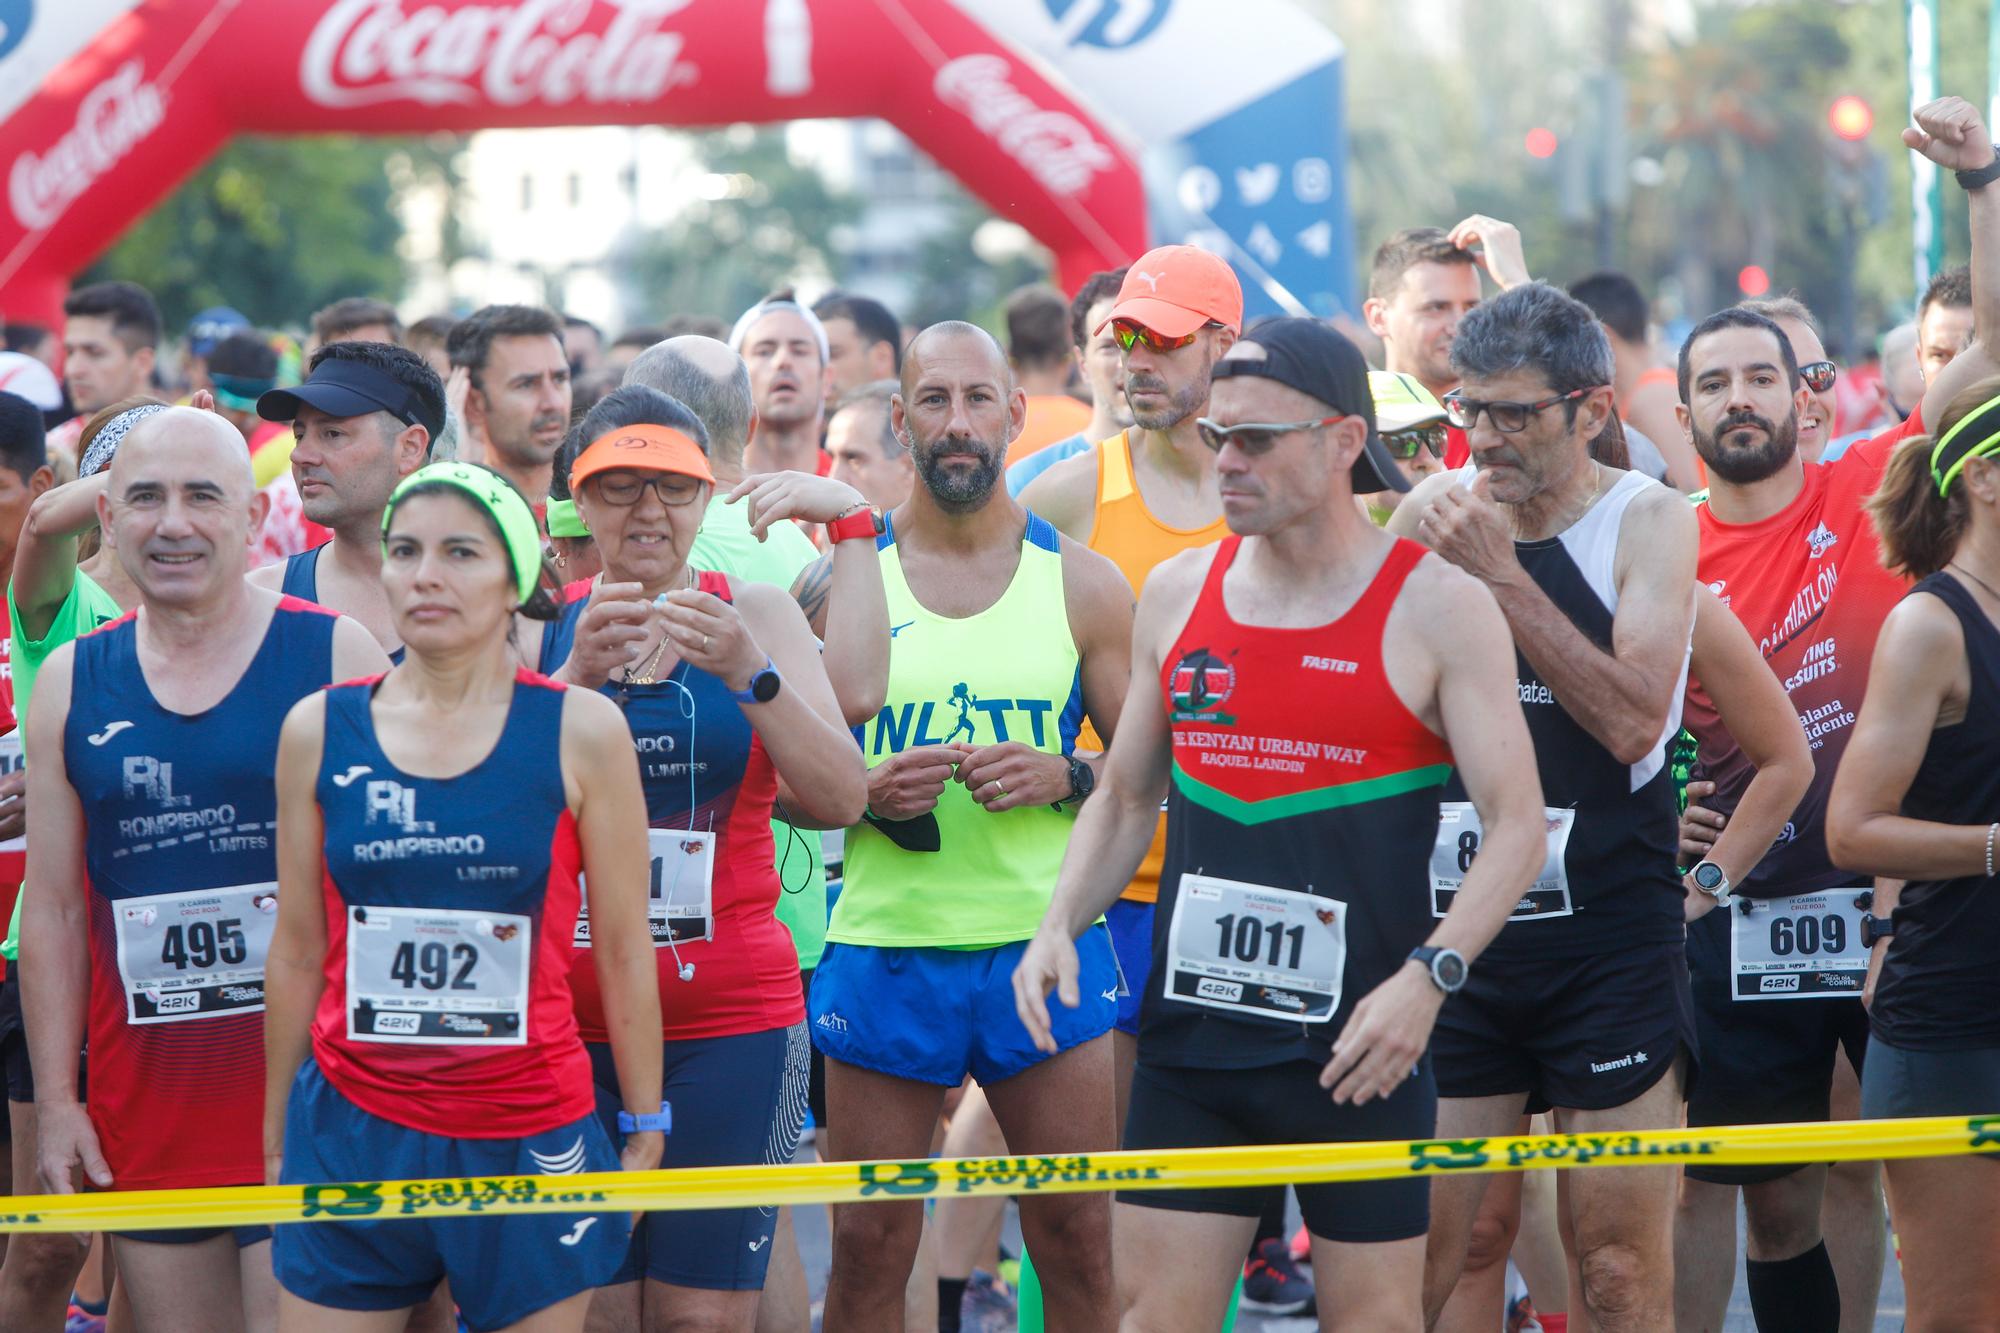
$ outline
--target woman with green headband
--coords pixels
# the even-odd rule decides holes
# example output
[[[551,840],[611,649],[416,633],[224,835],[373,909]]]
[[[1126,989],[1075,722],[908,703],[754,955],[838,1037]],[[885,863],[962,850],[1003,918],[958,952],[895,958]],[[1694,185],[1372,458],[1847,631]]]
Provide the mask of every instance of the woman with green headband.
[[[551,558],[560,582],[565,589],[577,588],[584,596],[589,594],[578,585],[586,585],[602,571],[602,560],[589,529],[578,512],[569,484],[569,465],[589,441],[580,437],[583,424],[581,418],[571,429],[553,463],[546,522]]]
[[[608,395],[586,414],[568,472],[571,491],[603,557],[603,572],[584,598],[571,597],[544,639],[544,667],[615,700],[640,758],[656,885],[649,930],[664,1021],[657,1035],[675,1120],[666,1165],[729,1166],[790,1161],[802,1131],[810,1052],[796,949],[775,911],[779,896],[771,822],[775,802],[807,827],[843,827],[858,820],[865,804],[865,772],[804,615],[785,589],[692,567],[688,558],[714,486],[704,425],[681,402],[648,387],[628,385]],[[608,1333],[672,1326],[751,1333],[774,1242],[774,1212],[751,1208],[648,1214],[631,1254],[592,1307],[593,1328]],[[608,937],[592,898],[588,929],[577,931],[577,1013],[609,1104],[601,1009],[584,959]]]
[[[654,1168],[664,1148],[659,1004],[646,925],[645,801],[630,736],[616,707],[592,691],[568,688],[519,667],[512,635],[516,612],[548,620],[538,528],[525,498],[499,473],[466,463],[434,463],[399,484],[383,516],[383,581],[407,657],[384,676],[334,687],[299,703],[286,721],[277,758],[279,911],[266,977],[267,1174],[282,1183],[447,1177],[522,1177],[617,1169],[622,1161],[598,1118],[599,1089],[576,1022],[570,949],[586,887],[600,939],[585,970],[602,1010],[626,1169]],[[285,1227],[274,1256],[285,1329],[381,1329],[386,1309],[406,1315],[445,1279],[471,1327],[581,1330],[593,1292],[626,1258],[631,1215],[600,1209],[579,1214]]]
[[[1862,1110],[1864,1117],[1979,1116],[2000,1111],[2000,1010],[1990,1002],[1994,964],[2000,957],[2000,637],[2000,376],[1960,392],[1938,419],[1936,436],[1901,445],[1871,506],[1887,566],[1920,580],[1886,620],[1875,650],[1865,699],[1832,790],[1826,824],[1831,857],[1846,869],[1906,880],[1899,891],[1878,892],[1862,939],[1874,941],[1868,999],[1871,1035],[1863,1070]],[[2000,1283],[1991,1262],[2000,1245],[2000,1162],[1943,1158],[1885,1162],[1890,1205],[1899,1234],[1911,1329],[2000,1328]]]

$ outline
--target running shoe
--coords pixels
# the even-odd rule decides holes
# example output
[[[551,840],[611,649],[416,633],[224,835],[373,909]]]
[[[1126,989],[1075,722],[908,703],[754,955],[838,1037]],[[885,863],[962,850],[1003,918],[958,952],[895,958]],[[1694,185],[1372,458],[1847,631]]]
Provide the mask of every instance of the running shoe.
[[[1311,1282],[1293,1261],[1287,1244],[1280,1236],[1261,1241],[1247,1260],[1243,1272],[1242,1307],[1271,1314],[1298,1315],[1314,1311],[1315,1293]]]
[[[961,1333],[1008,1333],[1016,1328],[1018,1317],[1018,1299],[1014,1290],[1005,1282],[982,1270],[975,1270],[965,1288],[961,1306]]]

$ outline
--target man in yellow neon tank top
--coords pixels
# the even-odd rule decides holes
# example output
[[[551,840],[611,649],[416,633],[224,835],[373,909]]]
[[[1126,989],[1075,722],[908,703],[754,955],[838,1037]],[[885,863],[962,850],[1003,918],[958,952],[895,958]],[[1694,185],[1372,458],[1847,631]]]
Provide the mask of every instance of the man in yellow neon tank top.
[[[1015,1016],[1009,977],[1047,907],[1077,806],[1094,786],[1097,764],[1070,756],[1086,711],[1109,736],[1128,683],[1132,594],[1116,568],[1018,507],[998,484],[1007,446],[1021,429],[1026,404],[995,341],[976,326],[951,321],[923,331],[908,350],[891,423],[911,451],[921,484],[888,519],[881,562],[892,636],[886,705],[859,733],[870,769],[868,817],[848,837],[845,882],[809,998],[813,1039],[827,1057],[830,1159],[908,1159],[926,1154],[945,1094],[969,1073],[980,1081],[1009,1144],[1034,1152],[1104,1151],[1115,1143],[1110,1042],[1118,982],[1108,937],[1094,930],[1080,945],[1086,996],[1059,1024],[1045,1056]],[[1101,1195],[1053,1195],[1022,1200],[1023,1235],[1038,1258],[1050,1327],[1106,1333],[1116,1325],[1110,1270],[1109,1202]],[[898,1330],[923,1211],[915,1201],[838,1210],[825,1318],[828,1328]]]
[[[1153,567],[1184,550],[1206,546],[1228,535],[1214,473],[1214,455],[1201,441],[1195,423],[1207,410],[1212,368],[1241,332],[1243,302],[1239,282],[1227,262],[1189,245],[1168,245],[1149,251],[1128,269],[1114,304],[1093,322],[1093,334],[1109,323],[1123,352],[1123,387],[1135,425],[1050,469],[1021,491],[1020,504],[1116,563],[1137,596]],[[1149,978],[1153,910],[1165,848],[1163,815],[1144,863],[1107,918],[1128,993],[1120,997],[1114,1044],[1117,1057],[1118,1114],[1121,1125],[1137,1049],[1139,1006]],[[1102,750],[1101,739],[1086,729],[1078,744]]]

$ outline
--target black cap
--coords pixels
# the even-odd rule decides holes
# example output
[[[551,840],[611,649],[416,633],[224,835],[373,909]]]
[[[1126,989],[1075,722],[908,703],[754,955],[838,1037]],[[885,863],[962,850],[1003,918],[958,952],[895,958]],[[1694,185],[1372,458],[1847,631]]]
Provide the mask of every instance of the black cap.
[[[1377,430],[1367,365],[1361,353],[1347,338],[1323,321],[1302,316],[1269,319],[1252,326],[1214,366],[1214,379],[1248,376],[1273,380],[1326,404],[1331,411],[1360,417],[1368,428],[1364,445],[1351,470],[1353,492],[1409,491],[1409,483],[1382,445]]]
[[[442,432],[444,423],[426,419],[419,396],[395,377],[359,361],[330,358],[321,361],[306,382],[290,388],[272,389],[257,399],[258,416],[271,421],[292,421],[302,405],[313,407],[336,418],[349,418],[384,410],[409,425],[424,425],[434,442]]]

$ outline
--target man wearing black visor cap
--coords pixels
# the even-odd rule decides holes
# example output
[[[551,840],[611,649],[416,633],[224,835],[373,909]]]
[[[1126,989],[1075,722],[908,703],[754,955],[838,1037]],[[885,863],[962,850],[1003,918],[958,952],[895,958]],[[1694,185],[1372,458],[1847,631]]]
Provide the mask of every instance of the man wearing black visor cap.
[[[1283,318],[1253,328],[1215,363],[1207,417],[1201,420],[1231,536],[1159,563],[1143,588],[1133,631],[1131,687],[1103,779],[1078,816],[1050,908],[1014,974],[1017,1009],[1027,1030],[1048,1050],[1051,989],[1077,1004],[1077,940],[1131,881],[1167,799],[1167,835],[1124,1147],[1133,1150],[1431,1138],[1437,1097],[1427,1048],[1435,1015],[1525,890],[1543,857],[1542,796],[1514,683],[1512,645],[1495,598],[1470,576],[1372,526],[1353,495],[1406,487],[1378,442],[1365,363],[1349,341],[1317,320]],[[1311,1236],[1320,1318],[1325,1327],[1419,1327],[1430,1181],[1298,1185],[1299,1204]],[[1114,1263],[1146,1268],[1125,1315],[1136,1327],[1214,1327],[1224,1319],[1237,1260],[1277,1186],[1119,1195]],[[1488,834],[1444,920],[1432,918],[1428,866],[1443,784],[1455,768]]]
[[[397,482],[424,464],[445,420],[444,387],[433,369],[417,354],[394,344],[346,341],[327,344],[314,354],[305,383],[263,393],[256,409],[265,420],[292,422],[291,471],[307,518],[333,531],[332,541],[252,573],[251,581],[324,606],[360,621],[393,656],[402,648],[381,583],[381,515]]]

